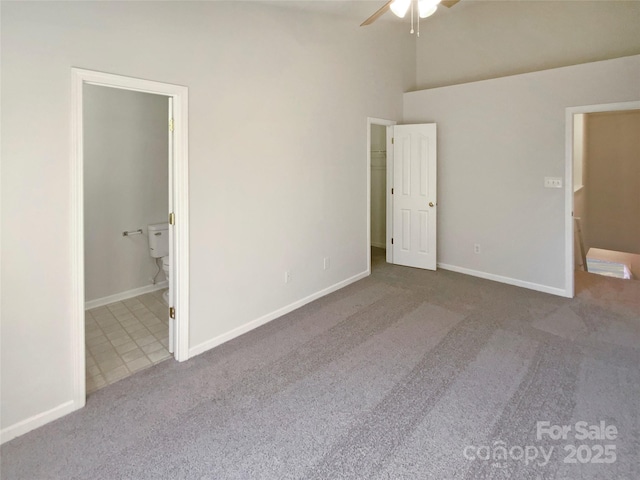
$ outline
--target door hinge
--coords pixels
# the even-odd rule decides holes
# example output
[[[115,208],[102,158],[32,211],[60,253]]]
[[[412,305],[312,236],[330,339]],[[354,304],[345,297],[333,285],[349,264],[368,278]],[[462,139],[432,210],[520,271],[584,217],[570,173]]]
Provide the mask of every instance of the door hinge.
[[[174,131],[174,120],[175,119],[171,118],[169,120],[169,131],[172,132]]]
[[[169,224],[171,225],[175,225],[175,215],[172,211],[172,213],[169,213]]]
[[[171,319],[175,319],[175,309],[174,307],[170,307],[169,310],[169,316]]]
[[[394,144],[394,137],[391,138],[391,143]]]
[[[391,189],[391,193],[393,196],[394,192],[394,188]]]
[[[391,243],[393,246],[394,242],[394,240],[392,237],[391,239]]]

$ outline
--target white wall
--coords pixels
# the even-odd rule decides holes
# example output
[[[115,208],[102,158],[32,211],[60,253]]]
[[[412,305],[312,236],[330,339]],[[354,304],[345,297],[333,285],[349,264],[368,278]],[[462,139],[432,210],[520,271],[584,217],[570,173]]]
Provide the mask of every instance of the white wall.
[[[563,189],[548,189],[543,186],[544,176],[565,177],[565,107],[631,101],[640,99],[640,55],[623,58],[410,93],[404,95],[404,119],[405,123],[434,122],[438,123],[438,193],[438,247],[439,263],[470,273],[494,276],[527,286],[565,295],[565,195]],[[481,254],[473,254],[473,243],[481,244]]]
[[[382,248],[386,248],[386,143],[386,126],[372,124],[371,127],[371,245]]]
[[[1,19],[3,160],[2,185],[2,417],[3,439],[34,423],[36,416],[55,417],[72,403],[70,330],[71,302],[70,133],[69,129],[71,66],[188,86],[189,90],[190,242],[190,347],[205,347],[221,336],[310,295],[367,272],[366,161],[367,117],[398,119],[402,114],[402,92],[415,86],[415,44],[403,25],[383,23],[364,30],[354,18],[307,13],[247,2],[3,2]],[[331,256],[331,268],[323,272],[322,258]],[[286,269],[293,273],[293,283],[283,284]]]
[[[84,121],[84,152],[85,300],[92,301],[149,285],[157,270],[156,262],[150,257],[146,225],[168,221],[168,98],[162,96],[85,84],[83,93]],[[143,229],[144,235],[123,237],[121,232]],[[161,269],[156,281],[165,280]]]

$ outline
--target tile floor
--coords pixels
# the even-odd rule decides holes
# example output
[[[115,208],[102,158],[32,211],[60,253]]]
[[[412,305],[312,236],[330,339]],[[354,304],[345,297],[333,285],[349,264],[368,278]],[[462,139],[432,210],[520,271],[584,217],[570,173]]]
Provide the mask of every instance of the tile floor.
[[[162,290],[85,311],[86,373],[86,393],[91,393],[105,386],[113,383],[134,373],[171,357],[168,348],[168,308],[162,299]]]

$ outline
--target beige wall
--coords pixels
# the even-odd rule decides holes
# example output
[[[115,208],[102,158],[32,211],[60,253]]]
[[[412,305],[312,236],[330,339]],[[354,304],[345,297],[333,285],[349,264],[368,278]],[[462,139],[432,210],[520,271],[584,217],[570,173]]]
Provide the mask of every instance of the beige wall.
[[[586,153],[585,174],[586,207],[588,211],[586,234],[588,246],[598,248],[640,254],[640,110],[624,112],[591,113],[586,115]]]

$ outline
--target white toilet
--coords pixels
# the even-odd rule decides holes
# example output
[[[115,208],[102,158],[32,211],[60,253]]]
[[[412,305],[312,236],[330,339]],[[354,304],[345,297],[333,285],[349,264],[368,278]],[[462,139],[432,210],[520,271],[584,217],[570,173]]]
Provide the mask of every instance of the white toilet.
[[[162,268],[168,283],[170,280],[169,274],[170,270],[169,242],[169,223],[160,223],[148,225],[148,233],[150,253],[151,257],[156,258],[162,258]],[[163,294],[164,301],[169,305],[169,290],[167,289]]]

